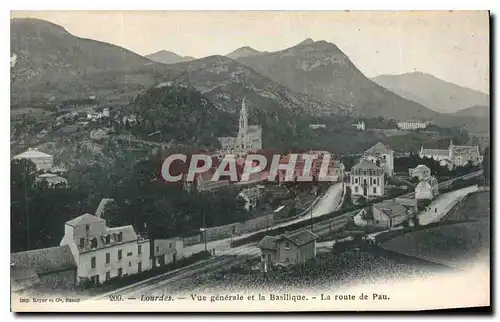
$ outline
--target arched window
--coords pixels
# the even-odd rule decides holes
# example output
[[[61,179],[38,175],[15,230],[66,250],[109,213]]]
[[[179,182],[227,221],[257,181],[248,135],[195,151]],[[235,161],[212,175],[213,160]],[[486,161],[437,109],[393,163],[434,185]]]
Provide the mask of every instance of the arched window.
[[[85,228],[86,228],[86,232],[89,232],[90,227],[89,227],[88,223]]]
[[[106,244],[110,244],[111,239],[110,236],[111,235],[107,235],[105,239],[106,240]]]
[[[98,242],[97,243],[97,238],[93,238],[91,241],[91,248],[97,248]]]

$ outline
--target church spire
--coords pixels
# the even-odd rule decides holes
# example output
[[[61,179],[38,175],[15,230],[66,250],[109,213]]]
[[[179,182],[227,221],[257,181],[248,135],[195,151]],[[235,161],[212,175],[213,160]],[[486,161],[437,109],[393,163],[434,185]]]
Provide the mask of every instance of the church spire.
[[[239,125],[239,135],[240,141],[244,149],[248,144],[248,136],[247,138],[248,132],[248,112],[246,104],[246,100],[243,96],[242,104],[240,112]]]

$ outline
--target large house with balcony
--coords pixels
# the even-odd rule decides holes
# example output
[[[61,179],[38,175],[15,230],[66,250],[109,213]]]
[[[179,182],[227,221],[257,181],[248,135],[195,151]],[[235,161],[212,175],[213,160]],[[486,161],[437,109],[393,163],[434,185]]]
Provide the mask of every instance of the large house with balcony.
[[[88,214],[84,214],[65,223],[65,234],[60,244],[61,246],[68,245],[74,257],[77,267],[77,277],[78,283],[89,282],[92,284],[98,285],[113,278],[134,274],[151,269],[150,248],[150,242],[137,234],[132,226],[112,227],[114,228],[107,227],[104,219]]]
[[[353,197],[376,198],[384,195],[385,189],[385,178],[383,169],[375,164],[363,158],[360,162],[351,169],[350,185],[351,191],[351,196]]]

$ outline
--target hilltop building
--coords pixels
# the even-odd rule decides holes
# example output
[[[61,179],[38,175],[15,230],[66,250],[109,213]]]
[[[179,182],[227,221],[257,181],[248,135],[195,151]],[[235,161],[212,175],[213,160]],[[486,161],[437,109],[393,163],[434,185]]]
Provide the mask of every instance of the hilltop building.
[[[138,273],[142,271],[151,269],[150,248],[150,241],[139,236],[131,225],[127,226],[108,228],[104,219],[88,214],[84,214],[65,223],[65,234],[60,244],[61,246],[68,245],[77,264],[77,278],[78,283],[89,282],[94,285],[99,285],[112,278]]]
[[[351,125],[354,127],[358,130],[363,131],[366,129],[365,122],[363,121],[359,121],[358,123]]]
[[[17,160],[26,159],[30,160],[35,164],[37,172],[38,171],[47,171],[51,169],[53,165],[54,161],[54,160],[53,156],[42,152],[35,149],[29,149],[29,150],[13,157],[13,159]]]
[[[411,121],[405,121],[401,122],[398,122],[397,124],[398,128],[405,130],[409,130],[424,129],[428,127],[429,122]]]
[[[358,197],[373,198],[383,196],[385,189],[385,183],[384,170],[374,163],[364,159],[363,159],[351,169],[350,185],[351,189],[351,195],[354,197]]]
[[[448,166],[451,168],[459,166],[464,166],[471,162],[475,165],[479,165],[482,161],[482,157],[480,154],[478,146],[464,146],[454,145],[451,139],[448,149],[426,149],[422,146],[419,152],[420,158],[431,158],[437,161],[439,161],[441,166]]]
[[[379,141],[377,144],[366,150],[363,154],[362,159],[365,159],[375,164],[383,169],[385,174],[389,177],[392,177],[394,174],[394,151]]]
[[[248,125],[248,109],[246,103],[245,98],[243,98],[242,105],[240,112],[239,123],[239,129],[238,133],[236,137],[219,137],[218,139],[222,147],[222,151],[227,154],[242,153],[247,153],[253,151],[262,150],[262,128],[258,125]]]

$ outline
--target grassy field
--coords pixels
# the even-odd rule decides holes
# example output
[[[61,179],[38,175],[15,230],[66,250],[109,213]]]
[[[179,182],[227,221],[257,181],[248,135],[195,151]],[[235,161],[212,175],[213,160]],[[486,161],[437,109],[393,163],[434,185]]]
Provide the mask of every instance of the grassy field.
[[[442,264],[453,267],[459,268],[471,262],[482,261],[489,262],[490,239],[490,214],[491,210],[489,192],[482,192],[470,195],[461,205],[455,208],[447,215],[442,219],[443,225],[428,229],[405,234],[394,238],[385,243],[384,247],[388,250]],[[463,221],[459,223],[452,223],[455,221]],[[463,222],[465,220],[470,222]]]

